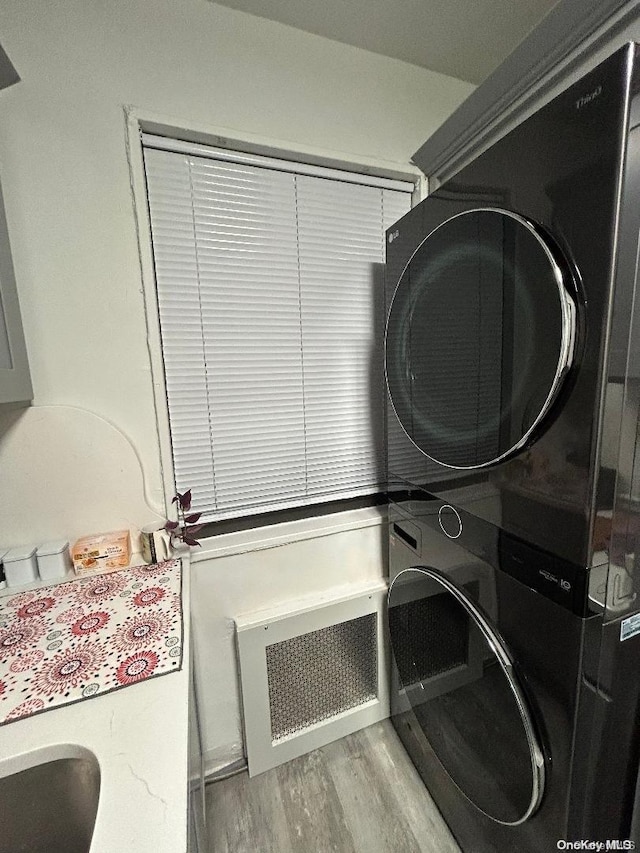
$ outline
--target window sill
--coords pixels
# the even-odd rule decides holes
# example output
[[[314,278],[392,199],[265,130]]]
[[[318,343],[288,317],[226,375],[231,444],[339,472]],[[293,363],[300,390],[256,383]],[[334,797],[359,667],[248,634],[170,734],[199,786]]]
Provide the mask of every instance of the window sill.
[[[341,532],[382,525],[387,520],[387,506],[379,505],[322,515],[227,533],[201,539],[201,547],[191,551],[191,562],[196,563],[213,559],[277,547],[291,543],[330,535]]]

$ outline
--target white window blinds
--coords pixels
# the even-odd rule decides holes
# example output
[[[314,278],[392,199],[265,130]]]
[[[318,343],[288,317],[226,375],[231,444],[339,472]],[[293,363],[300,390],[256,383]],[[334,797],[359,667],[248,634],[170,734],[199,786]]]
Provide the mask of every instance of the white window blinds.
[[[193,507],[209,519],[237,516],[378,492],[384,480],[383,387],[382,349],[384,322],[383,272],[384,230],[410,208],[412,185],[355,176],[326,177],[313,166],[306,175],[292,171],[292,164],[261,166],[241,155],[238,163],[221,151],[223,159],[147,147],[144,151],[176,485],[179,491],[193,489]]]

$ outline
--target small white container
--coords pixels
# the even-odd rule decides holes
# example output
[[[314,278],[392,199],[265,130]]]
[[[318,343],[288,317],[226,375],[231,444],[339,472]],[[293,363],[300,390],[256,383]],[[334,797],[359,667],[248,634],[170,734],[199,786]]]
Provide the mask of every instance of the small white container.
[[[66,540],[56,540],[39,546],[36,553],[38,569],[40,578],[44,580],[55,579],[59,579],[67,576],[72,570],[72,564],[69,549],[69,542]]]
[[[7,585],[10,587],[18,586],[29,583],[38,579],[38,573],[35,546],[23,546],[9,550],[4,556],[3,561]]]

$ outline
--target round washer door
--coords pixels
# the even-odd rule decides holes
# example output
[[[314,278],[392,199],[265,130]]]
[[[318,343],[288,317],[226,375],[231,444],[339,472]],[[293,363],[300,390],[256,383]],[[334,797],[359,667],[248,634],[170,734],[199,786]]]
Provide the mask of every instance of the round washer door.
[[[501,824],[518,825],[527,820],[538,808],[544,791],[544,759],[529,706],[518,680],[511,657],[502,639],[470,597],[469,592],[436,569],[420,566],[401,571],[389,587],[388,614],[392,648],[402,697],[399,703],[403,709],[411,708],[413,720],[418,724],[441,765],[462,794],[484,814]]]
[[[523,448],[554,402],[574,358],[577,324],[574,282],[566,262],[548,236],[532,222],[515,213],[491,208],[466,211],[448,220],[429,234],[412,256],[397,285],[388,316],[385,344],[385,368],[389,395],[403,430],[423,454],[447,467],[465,469],[481,468],[501,461]]]

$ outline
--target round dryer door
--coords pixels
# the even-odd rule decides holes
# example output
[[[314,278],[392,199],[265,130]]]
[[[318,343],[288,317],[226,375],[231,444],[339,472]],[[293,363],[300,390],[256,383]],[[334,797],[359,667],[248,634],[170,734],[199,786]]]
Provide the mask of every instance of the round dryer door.
[[[552,241],[535,225],[519,215],[495,208],[466,211],[444,222],[423,241],[409,261],[396,288],[388,316],[385,347],[387,385],[394,410],[407,436],[428,457],[450,468],[471,469],[495,464],[521,449],[548,412],[573,361],[576,336],[575,288],[569,269]]]
[[[405,715],[410,710],[412,722],[419,726],[440,763],[455,785],[470,802],[493,820],[506,825],[520,825],[535,812],[542,798],[544,786],[544,760],[529,707],[504,642],[471,598],[467,589],[459,586],[438,570],[420,566],[398,573],[389,590],[388,613],[391,642],[399,684],[398,703]]]

